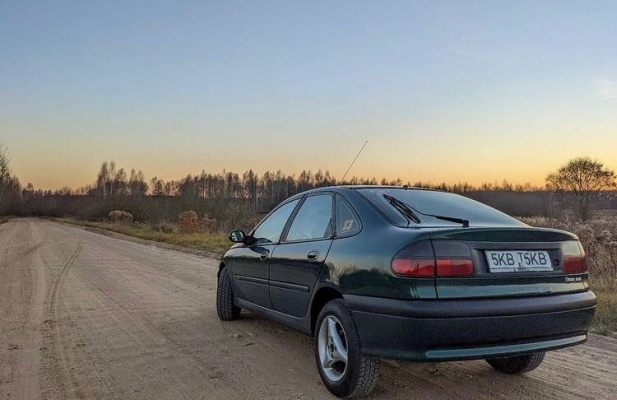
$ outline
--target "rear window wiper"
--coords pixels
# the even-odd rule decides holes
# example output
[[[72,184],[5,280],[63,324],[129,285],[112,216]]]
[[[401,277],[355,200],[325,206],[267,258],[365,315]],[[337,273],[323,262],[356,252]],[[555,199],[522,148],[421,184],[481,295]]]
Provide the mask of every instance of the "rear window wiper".
[[[426,214],[420,213],[420,214],[438,219],[452,222],[462,224],[465,228],[469,227],[469,220],[452,217],[446,216],[436,215]]]
[[[414,212],[410,206],[398,199],[390,195],[384,194],[383,196],[386,200],[391,205],[398,211],[407,219],[417,224],[421,222],[418,216]]]
[[[453,217],[438,215],[424,213],[410,206],[406,203],[390,195],[384,194],[384,198],[395,208],[404,215],[407,219],[417,223],[421,222],[416,213],[441,220],[462,224],[461,225],[466,228],[469,227],[470,220]]]

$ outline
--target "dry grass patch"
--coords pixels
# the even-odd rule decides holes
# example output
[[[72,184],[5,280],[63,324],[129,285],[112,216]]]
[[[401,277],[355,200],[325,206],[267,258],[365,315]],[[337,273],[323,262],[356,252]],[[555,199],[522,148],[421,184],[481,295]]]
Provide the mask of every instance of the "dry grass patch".
[[[613,291],[609,292],[600,290],[594,290],[597,297],[597,309],[592,328],[592,331],[602,334],[613,334],[617,333],[617,292]]]
[[[610,212],[603,212],[596,215],[594,219],[585,222],[566,219],[560,220],[537,217],[520,219],[528,225],[561,229],[575,233],[580,239],[586,251],[589,271],[589,280],[591,289],[596,293],[598,300],[596,314],[592,327],[592,331],[603,334],[617,333],[617,214]]]
[[[164,229],[160,226],[153,226],[145,224],[130,224],[114,222],[95,222],[83,221],[72,219],[64,218],[57,221],[88,227],[103,229],[146,240],[150,240],[175,245],[204,251],[216,254],[221,255],[229,248],[231,244],[226,235],[215,233],[195,233],[181,232],[179,228],[170,224],[166,224]]]

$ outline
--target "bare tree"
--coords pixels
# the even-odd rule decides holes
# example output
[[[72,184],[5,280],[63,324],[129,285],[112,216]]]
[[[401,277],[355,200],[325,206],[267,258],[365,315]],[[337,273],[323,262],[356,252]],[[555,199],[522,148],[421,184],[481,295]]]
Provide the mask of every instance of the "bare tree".
[[[14,211],[14,207],[18,204],[21,199],[21,186],[18,179],[13,175],[10,166],[10,157],[7,148],[0,144],[0,214],[8,213]]]
[[[108,166],[109,180],[110,185],[109,196],[113,196],[114,192],[114,182],[116,175],[116,165],[115,161],[112,160],[109,164]]]
[[[555,172],[547,176],[546,181],[548,189],[556,191],[563,194],[565,201],[571,206],[581,219],[586,220],[591,218],[595,203],[602,193],[615,188],[616,182],[615,172],[604,167],[602,163],[591,159],[587,157],[580,157],[570,161]]]
[[[103,197],[107,197],[107,185],[110,179],[110,174],[108,164],[105,160],[102,165],[97,177],[97,181],[96,184],[97,190]]]
[[[7,150],[5,146],[0,145],[0,185],[4,185],[9,179],[11,175],[10,162],[10,158]],[[2,189],[2,186],[0,186],[0,189]]]
[[[140,197],[145,195],[148,190],[148,185],[145,181],[144,175],[142,171],[136,172],[133,168],[131,171],[128,186],[129,184],[129,194],[132,196],[138,196]]]
[[[116,189],[116,195],[126,195],[128,191],[128,189],[127,176],[125,171],[124,168],[120,168],[115,175],[113,180],[113,184]]]
[[[166,194],[165,191],[165,182],[161,179],[156,178],[158,177],[154,177],[151,179],[151,183],[152,195],[155,196],[162,196]]]

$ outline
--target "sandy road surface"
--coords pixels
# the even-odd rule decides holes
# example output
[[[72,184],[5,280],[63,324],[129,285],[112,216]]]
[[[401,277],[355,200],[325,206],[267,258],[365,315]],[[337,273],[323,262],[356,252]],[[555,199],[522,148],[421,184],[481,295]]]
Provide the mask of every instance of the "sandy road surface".
[[[0,226],[0,398],[5,399],[158,399],[295,399],[332,398],[321,384],[314,364],[311,339],[258,316],[244,312],[241,321],[225,323],[218,320],[215,313],[216,261],[195,256],[115,239],[68,226],[45,221],[17,219]],[[551,353],[539,369],[525,376],[506,376],[495,372],[482,361],[440,364],[436,366],[398,362],[385,362],[380,382],[371,399],[413,398],[424,399],[472,398],[533,399],[617,399],[617,340],[593,335],[587,345]]]

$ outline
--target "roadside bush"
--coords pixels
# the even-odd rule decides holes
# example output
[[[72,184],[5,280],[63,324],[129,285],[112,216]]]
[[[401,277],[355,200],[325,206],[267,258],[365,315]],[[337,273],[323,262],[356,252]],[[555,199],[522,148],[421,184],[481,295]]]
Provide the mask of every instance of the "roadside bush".
[[[226,233],[234,229],[242,229],[248,232],[255,226],[255,214],[249,204],[238,202],[233,202],[226,205],[225,207],[218,210],[219,218],[218,216],[219,225],[219,229],[225,233]]]
[[[200,222],[200,229],[205,232],[210,233],[217,233],[218,231],[218,221],[214,218],[210,218],[206,213],[202,218]]]
[[[178,218],[179,220],[180,229],[182,232],[189,233],[197,231],[199,227],[199,221],[197,213],[192,210],[188,210],[190,211],[185,211],[179,214]]]
[[[540,217],[522,218],[518,218],[522,221],[532,226],[552,228],[564,230],[574,233],[578,236],[586,252],[590,280],[593,288],[613,291],[617,289],[617,218],[609,216],[601,216],[588,221],[573,220],[567,217],[560,220]]]
[[[247,233],[248,233],[261,221],[264,216],[265,215],[251,215],[253,216],[249,217],[246,221],[241,227]]]
[[[120,210],[114,210],[109,213],[108,217],[110,221],[114,222],[127,223],[132,223],[134,218],[132,214],[128,212]]]

